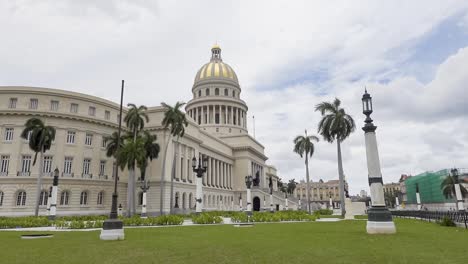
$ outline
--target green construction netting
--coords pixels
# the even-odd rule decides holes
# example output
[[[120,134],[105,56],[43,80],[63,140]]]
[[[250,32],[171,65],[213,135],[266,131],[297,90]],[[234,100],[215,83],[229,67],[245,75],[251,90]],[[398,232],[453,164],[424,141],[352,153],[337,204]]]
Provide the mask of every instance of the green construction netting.
[[[453,202],[453,199],[446,199],[443,194],[440,187],[441,183],[450,172],[448,169],[444,169],[436,172],[425,172],[407,179],[405,181],[407,197],[407,203],[417,203],[416,198],[416,184],[418,184],[421,201],[422,204],[427,203],[438,203]]]

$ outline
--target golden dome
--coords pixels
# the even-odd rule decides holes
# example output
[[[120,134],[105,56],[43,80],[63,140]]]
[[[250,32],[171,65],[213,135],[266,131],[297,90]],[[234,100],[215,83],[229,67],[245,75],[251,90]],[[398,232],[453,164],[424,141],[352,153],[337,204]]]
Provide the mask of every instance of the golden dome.
[[[196,75],[195,79],[195,83],[206,80],[213,79],[222,79],[232,81],[238,84],[237,76],[233,69],[227,64],[222,61],[221,56],[221,50],[219,45],[215,44],[212,48],[212,56],[211,60],[200,68]]]

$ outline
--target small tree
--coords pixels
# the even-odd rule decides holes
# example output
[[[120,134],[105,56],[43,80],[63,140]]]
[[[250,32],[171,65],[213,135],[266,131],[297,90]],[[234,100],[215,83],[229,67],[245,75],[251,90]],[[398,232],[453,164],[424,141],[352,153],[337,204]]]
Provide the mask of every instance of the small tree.
[[[36,198],[35,212],[35,216],[38,216],[39,208],[39,203],[41,188],[43,168],[43,157],[44,153],[50,149],[53,141],[54,141],[56,132],[55,128],[50,126],[46,126],[43,121],[37,118],[31,118],[25,123],[25,127],[21,134],[21,138],[28,140],[29,138],[29,148],[35,152],[33,163],[33,167],[37,160],[37,154],[41,152],[39,170],[39,174],[37,179]]]
[[[309,161],[309,156],[310,158],[314,155],[315,147],[313,141],[317,142],[319,141],[318,137],[314,136],[311,136],[307,135],[307,130],[305,130],[305,136],[300,135],[295,138],[294,141],[294,152],[298,154],[301,158],[303,157],[305,158],[306,174],[306,185],[307,189],[306,191],[307,205],[307,209],[310,215],[311,212],[310,203],[310,186],[309,167],[308,169]]]

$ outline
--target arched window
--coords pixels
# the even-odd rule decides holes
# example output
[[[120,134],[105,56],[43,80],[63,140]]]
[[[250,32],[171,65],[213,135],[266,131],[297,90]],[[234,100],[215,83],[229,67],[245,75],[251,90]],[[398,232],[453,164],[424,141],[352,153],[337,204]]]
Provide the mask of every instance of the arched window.
[[[24,191],[19,191],[17,195],[17,201],[16,205],[19,206],[25,206],[26,202],[26,192]]]
[[[68,205],[69,203],[69,195],[70,197],[69,191],[63,191],[61,192],[60,201],[60,205]]]
[[[0,192],[0,206],[4,205],[3,204],[4,193],[1,191]]]
[[[206,90],[206,96],[209,96],[210,95],[210,91],[208,87]]]
[[[138,205],[141,205],[139,206],[143,205],[143,192],[139,192],[138,195]]]
[[[102,191],[98,193],[97,198],[97,205],[102,205],[103,203],[103,198],[104,194],[103,196],[103,191]]]
[[[182,196],[182,209],[186,209],[186,193],[183,193]]]
[[[42,190],[40,194],[39,205],[43,205],[41,206],[47,205],[48,199],[48,192],[46,190]]]
[[[217,95],[218,97],[219,93],[219,88],[215,88],[215,95]]]
[[[192,207],[192,204],[193,200],[192,202],[193,198],[192,193],[190,193],[189,196],[189,209],[193,208]]]
[[[81,191],[80,200],[80,205],[87,205],[88,203],[87,204],[88,200],[88,195],[87,191],[83,191],[82,193]]]
[[[198,97],[201,97],[202,91],[200,89],[198,92]]]
[[[228,96],[228,89],[224,89],[224,95],[227,96]]]

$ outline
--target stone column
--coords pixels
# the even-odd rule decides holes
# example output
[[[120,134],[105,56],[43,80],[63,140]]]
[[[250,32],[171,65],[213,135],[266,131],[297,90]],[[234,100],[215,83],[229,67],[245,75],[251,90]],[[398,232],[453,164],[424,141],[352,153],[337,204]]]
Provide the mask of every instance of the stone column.
[[[364,113],[367,117],[365,121],[366,125],[362,128],[365,133],[365,141],[369,183],[371,192],[372,207],[368,210],[367,233],[372,234],[392,233],[396,233],[396,229],[390,212],[385,205],[383,187],[383,181],[380,166],[380,162],[375,131],[377,127],[373,123],[370,117],[371,111],[365,109]],[[370,96],[367,91],[363,97],[363,105],[370,97]]]
[[[234,108],[232,105],[230,108],[231,112],[230,110],[230,124],[233,125],[234,124],[233,119],[234,114],[233,116]]]
[[[202,183],[203,173],[197,173],[197,177],[196,192],[196,213],[201,213],[203,209],[203,202],[204,202],[202,198],[203,197],[202,190]],[[190,202],[189,203],[190,205]]]

